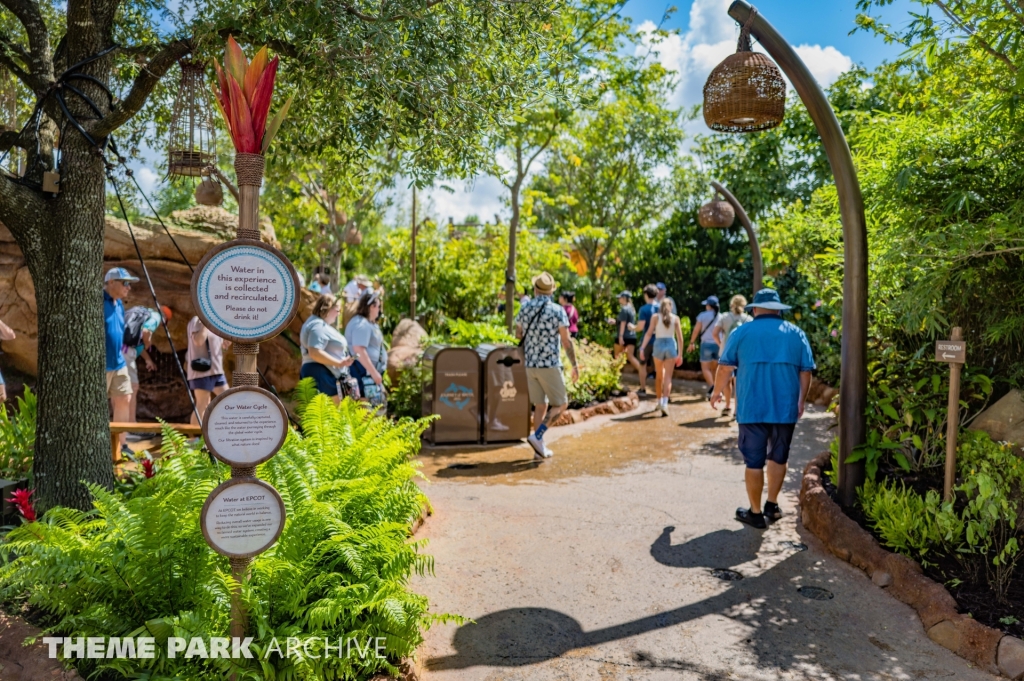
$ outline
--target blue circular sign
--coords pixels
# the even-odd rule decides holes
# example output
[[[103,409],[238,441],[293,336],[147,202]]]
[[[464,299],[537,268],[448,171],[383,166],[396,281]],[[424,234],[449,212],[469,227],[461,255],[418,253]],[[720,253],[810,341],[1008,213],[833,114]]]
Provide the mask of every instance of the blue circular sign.
[[[206,327],[221,337],[237,342],[256,343],[276,336],[290,323],[298,308],[298,280],[294,269],[286,257],[276,249],[255,240],[236,240],[214,248],[203,259],[192,278],[192,298],[197,313]]]

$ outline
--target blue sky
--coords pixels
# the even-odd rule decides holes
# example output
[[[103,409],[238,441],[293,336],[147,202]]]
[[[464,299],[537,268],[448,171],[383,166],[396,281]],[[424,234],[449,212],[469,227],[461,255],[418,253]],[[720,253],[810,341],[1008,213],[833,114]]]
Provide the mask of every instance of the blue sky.
[[[754,5],[796,49],[820,83],[826,87],[841,73],[858,64],[870,69],[899,55],[901,49],[865,32],[849,33],[855,26],[856,0],[758,0]],[[732,0],[682,0],[675,2],[660,0],[629,0],[624,11],[636,27],[654,26],[660,23],[667,7],[673,5],[678,8],[664,27],[680,31],[656,47],[656,58],[678,74],[679,83],[672,103],[686,108],[700,102],[703,83],[714,66],[734,50],[739,28],[726,12]],[[445,222],[450,215],[458,222],[469,214],[491,222],[497,212],[507,220],[508,210],[504,204],[506,193],[497,179],[484,176],[468,182],[446,182],[457,191],[450,193],[440,190],[425,193],[428,213]],[[920,11],[922,7],[911,0],[894,0],[893,4],[878,13],[888,23],[900,28],[910,21],[909,10]],[[399,207],[389,212],[393,220],[404,222],[407,215],[408,192],[398,189],[393,196]],[[707,132],[701,119],[687,125],[688,134]]]

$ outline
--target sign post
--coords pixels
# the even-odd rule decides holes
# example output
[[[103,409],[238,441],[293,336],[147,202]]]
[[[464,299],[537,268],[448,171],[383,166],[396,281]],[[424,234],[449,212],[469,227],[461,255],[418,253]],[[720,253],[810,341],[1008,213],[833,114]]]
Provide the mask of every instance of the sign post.
[[[272,458],[284,444],[288,428],[287,410],[275,395],[258,387],[257,357],[260,343],[276,336],[288,326],[298,310],[299,286],[296,272],[285,254],[260,241],[258,218],[259,188],[263,180],[264,160],[261,155],[238,152],[235,161],[240,197],[239,223],[235,239],[210,250],[195,269],[190,287],[195,311],[208,330],[233,342],[236,364],[233,380],[235,387],[214,398],[203,418],[202,431],[207,448],[217,459],[231,466],[231,478],[214,489],[203,506],[200,522],[204,537],[213,550],[229,558],[233,576],[239,585],[232,593],[230,636],[245,637],[247,614],[240,600],[240,584],[245,581],[252,559],[277,542],[285,523],[285,505],[275,488],[256,477],[256,466]]]
[[[966,349],[960,327],[954,327],[949,341],[936,341],[936,361],[950,364],[950,381],[948,402],[946,455],[944,485],[944,501],[952,501],[956,469],[956,452],[959,423],[959,406],[961,370],[966,358]]]

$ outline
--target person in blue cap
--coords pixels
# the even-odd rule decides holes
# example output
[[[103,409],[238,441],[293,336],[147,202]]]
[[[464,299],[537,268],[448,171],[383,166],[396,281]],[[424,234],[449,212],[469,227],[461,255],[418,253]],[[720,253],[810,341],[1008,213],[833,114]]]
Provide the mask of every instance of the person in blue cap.
[[[815,364],[811,347],[803,331],[781,317],[781,312],[791,307],[782,303],[776,290],[766,288],[757,292],[753,302],[745,308],[753,314],[753,320],[737,328],[730,334],[719,361],[720,366],[736,369],[737,393],[743,395],[736,408],[736,419],[739,425],[739,447],[746,465],[745,480],[750,508],[737,508],[736,519],[757,528],[766,528],[767,522],[782,518],[778,498],[785,478],[790,448],[796,423],[804,413],[806,396]],[[722,397],[732,373],[728,370],[719,370],[710,403],[714,409]],[[764,488],[766,463],[768,484],[767,499],[762,511],[761,498]]]
[[[131,397],[133,392],[130,374],[123,352],[123,341],[125,325],[125,311],[123,301],[130,293],[132,284],[140,280],[123,267],[115,267],[106,272],[104,279],[104,314],[105,332],[106,388],[111,404],[114,422],[124,423],[129,421]],[[127,454],[131,453],[126,444],[126,433],[121,433],[120,438],[122,453]]]
[[[700,338],[700,362],[703,375],[708,386],[708,397],[710,398],[714,386],[719,356],[719,346],[714,334],[714,329],[720,317],[719,302],[717,296],[712,295],[700,303],[705,306],[705,310],[698,315],[695,322],[688,349],[689,353],[695,350],[698,337]]]

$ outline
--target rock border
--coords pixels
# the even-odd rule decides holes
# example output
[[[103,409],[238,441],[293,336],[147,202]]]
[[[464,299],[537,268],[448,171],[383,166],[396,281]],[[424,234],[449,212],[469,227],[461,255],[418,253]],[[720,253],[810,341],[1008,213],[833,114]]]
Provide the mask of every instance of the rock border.
[[[552,427],[562,426],[580,423],[598,415],[613,415],[625,413],[636,409],[640,402],[638,394],[631,390],[624,396],[617,397],[582,409],[566,409],[552,425]]]
[[[891,595],[915,609],[928,635],[932,640],[988,672],[1017,680],[1024,679],[1024,641],[981,623],[966,615],[959,613],[956,602],[944,586],[927,577],[918,563],[904,556],[890,552],[882,547],[873,536],[845,514],[827,494],[822,481],[822,469],[829,463],[830,455],[825,452],[809,462],[805,468],[800,493],[802,524],[823,542],[832,554],[866,572],[874,584],[887,590]]]

